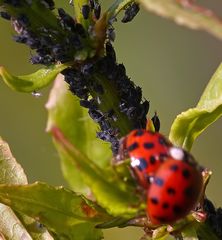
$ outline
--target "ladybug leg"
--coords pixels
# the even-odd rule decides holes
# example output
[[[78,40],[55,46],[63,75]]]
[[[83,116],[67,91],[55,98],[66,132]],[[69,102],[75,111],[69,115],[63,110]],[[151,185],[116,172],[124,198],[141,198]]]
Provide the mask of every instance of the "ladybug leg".
[[[117,173],[120,173],[120,175],[125,176],[124,179],[124,181],[129,181],[137,179],[136,173],[134,172],[130,166],[130,161],[126,145],[126,137],[124,137],[120,139],[118,154],[112,158],[112,161],[113,167]],[[142,196],[144,195],[145,197],[145,194],[142,194],[140,193],[144,191],[145,190],[138,185],[136,187],[136,192],[137,190]],[[127,168],[127,174],[126,171],[125,171]]]
[[[203,207],[204,203],[205,195],[206,188],[209,182],[210,178],[212,174],[212,171],[209,170],[205,168],[203,168],[202,171],[203,182],[203,186],[202,191],[200,195],[199,202],[198,211],[203,211],[204,208]]]
[[[120,227],[123,227],[130,226],[143,227],[143,229],[145,233],[144,237],[150,236],[151,237],[153,233],[153,232],[157,227],[157,225],[152,224],[148,217],[144,215],[140,216],[138,216],[134,218],[131,219],[124,224],[125,225]],[[143,239],[142,237],[141,239]],[[146,237],[145,239],[147,239]]]
[[[202,208],[201,210],[195,211],[192,213],[192,216],[197,220],[195,221],[201,222],[205,222],[207,218],[207,214]]]
[[[126,138],[124,137],[120,139],[119,144],[119,148],[118,153],[113,159],[113,164],[117,164],[122,162],[126,159],[129,158],[128,153],[126,147]]]
[[[203,182],[203,186],[199,201],[199,203],[194,211],[192,212],[192,216],[199,222],[204,222],[206,220],[207,216],[207,214],[205,210],[204,209],[204,202],[206,197],[205,194],[206,188],[209,182],[211,176],[213,172],[207,169],[202,169]]]
[[[140,184],[136,184],[136,193],[138,193],[142,200],[145,201],[146,197],[146,189],[142,186]],[[138,176],[136,174],[131,167],[130,169],[129,167],[130,176],[131,174],[132,179],[137,180],[137,179],[139,180]]]
[[[126,224],[126,226],[132,226],[143,227],[147,226],[147,218],[144,214],[144,216],[138,216],[129,220]]]

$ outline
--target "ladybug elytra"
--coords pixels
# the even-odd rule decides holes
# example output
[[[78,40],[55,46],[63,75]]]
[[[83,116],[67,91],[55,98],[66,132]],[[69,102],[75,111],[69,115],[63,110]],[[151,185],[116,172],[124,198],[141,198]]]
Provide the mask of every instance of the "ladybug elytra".
[[[143,129],[132,130],[124,139],[123,142],[122,150],[126,152],[126,154],[131,160],[131,166],[141,186],[142,186],[146,189],[149,185],[149,179],[153,176],[155,172],[168,156],[168,150],[172,145],[162,134],[155,132],[148,131]]]
[[[149,188],[147,191],[147,213],[150,219],[153,224],[158,224],[171,223],[176,221],[186,216],[195,206],[202,192],[203,180],[201,172],[198,166],[194,161],[189,153],[185,152],[183,149],[172,147],[170,151],[174,157],[170,156],[158,169],[154,177],[153,178]]]

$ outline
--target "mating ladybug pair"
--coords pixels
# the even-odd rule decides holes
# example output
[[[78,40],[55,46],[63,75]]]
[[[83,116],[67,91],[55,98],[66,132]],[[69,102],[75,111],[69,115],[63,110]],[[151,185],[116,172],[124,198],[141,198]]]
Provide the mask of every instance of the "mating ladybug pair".
[[[176,147],[160,133],[148,131],[143,129],[132,130],[121,142],[119,157],[122,159],[127,157],[131,160],[130,164],[133,172],[139,183],[147,192],[147,214],[150,220],[154,224],[161,224],[174,222],[186,216],[196,205],[202,192],[203,186],[203,181],[201,168],[195,161],[193,157],[188,152],[181,148]]]

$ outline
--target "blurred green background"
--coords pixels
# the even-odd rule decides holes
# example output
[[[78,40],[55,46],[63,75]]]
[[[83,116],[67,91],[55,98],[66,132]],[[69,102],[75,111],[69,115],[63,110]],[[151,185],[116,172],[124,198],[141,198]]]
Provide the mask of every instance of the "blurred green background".
[[[143,88],[144,97],[148,99],[151,105],[150,117],[157,111],[161,121],[161,132],[168,135],[171,124],[177,114],[191,107],[195,106],[208,81],[222,60],[222,42],[208,34],[200,31],[194,31],[176,25],[172,22],[164,19],[142,10],[132,23],[123,24],[119,21],[115,23],[116,31],[115,47],[117,52],[118,61],[125,64],[128,74],[136,84]],[[53,185],[66,185],[60,170],[58,155],[55,151],[49,135],[45,133],[47,114],[44,106],[47,100],[49,88],[42,91],[43,97],[36,98],[29,94],[16,93],[11,90],[1,81],[0,86],[0,134],[9,144],[15,156],[25,169],[30,182],[43,181]],[[206,130],[196,141],[191,151],[199,162],[213,171],[213,175],[207,190],[208,197],[218,206],[222,206],[222,188],[220,187],[222,166],[222,118]],[[0,28],[1,32],[0,43],[0,64],[6,67],[11,73],[19,75],[30,73],[39,67],[29,64],[30,52],[28,48],[12,41],[13,32],[9,22],[0,19]],[[138,240],[142,233],[140,229],[113,229],[105,231],[105,240],[119,240],[123,238],[129,240]],[[198,1],[198,3],[210,6],[214,10],[222,9],[222,1],[205,1]],[[71,13],[72,10],[67,1],[57,1],[57,6],[63,7]],[[104,9],[111,4],[111,0],[102,0],[102,8]]]

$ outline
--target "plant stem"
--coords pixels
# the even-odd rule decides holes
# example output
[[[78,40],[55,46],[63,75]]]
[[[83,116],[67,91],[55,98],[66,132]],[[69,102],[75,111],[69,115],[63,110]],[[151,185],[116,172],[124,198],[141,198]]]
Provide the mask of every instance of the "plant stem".
[[[141,4],[149,11],[153,12],[160,16],[174,20],[177,24],[186,26],[192,29],[199,30],[197,29],[204,30],[213,35],[219,39],[222,39],[222,22],[220,18],[214,12],[209,9],[203,7],[186,1],[187,4],[183,3],[183,1],[179,0],[140,0]]]
[[[129,119],[124,113],[120,112],[119,107],[120,99],[117,93],[117,90],[110,81],[103,76],[101,75],[96,75],[95,73],[94,77],[94,81],[102,86],[105,91],[105,94],[97,95],[99,94],[92,91],[91,93],[94,98],[99,97],[101,102],[100,106],[99,104],[99,109],[103,112],[107,112],[112,109],[113,111],[114,109],[114,116],[115,114],[117,119],[116,121],[112,121],[112,127],[113,129],[118,128],[120,132],[119,131],[120,137],[121,137],[125,136],[133,127],[132,123]]]

